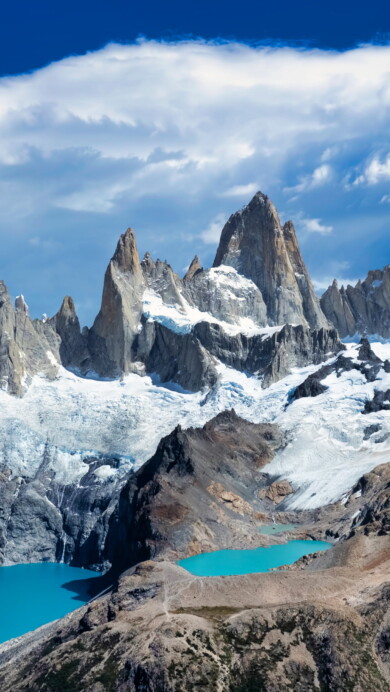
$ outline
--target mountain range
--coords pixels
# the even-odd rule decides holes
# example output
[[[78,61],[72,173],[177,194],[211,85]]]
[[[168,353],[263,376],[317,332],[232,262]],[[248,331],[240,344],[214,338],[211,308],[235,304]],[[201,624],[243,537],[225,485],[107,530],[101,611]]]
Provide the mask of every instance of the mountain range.
[[[388,547],[390,527],[390,344],[368,342],[367,335],[390,336],[390,268],[370,272],[365,282],[339,289],[335,281],[319,300],[302,257],[293,223],[282,224],[271,200],[259,191],[247,206],[232,215],[223,228],[212,268],[203,268],[196,256],[181,279],[166,262],[139,255],[133,229],[122,234],[105,273],[100,311],[91,327],[81,329],[72,297],[66,296],[56,316],[32,320],[22,295],[12,305],[4,282],[0,286],[0,430],[3,442],[0,454],[0,562],[5,565],[27,562],[57,561],[104,572],[98,588],[110,591],[59,622],[0,647],[0,681],[3,690],[175,692],[187,689],[230,692],[306,690],[390,690]],[[336,544],[327,554],[306,558],[282,573],[196,579],[176,564],[177,559],[212,550],[269,545],[269,537],[259,535],[258,526],[275,520],[292,527],[289,537],[330,539]],[[343,343],[340,338],[359,335],[353,343]]]

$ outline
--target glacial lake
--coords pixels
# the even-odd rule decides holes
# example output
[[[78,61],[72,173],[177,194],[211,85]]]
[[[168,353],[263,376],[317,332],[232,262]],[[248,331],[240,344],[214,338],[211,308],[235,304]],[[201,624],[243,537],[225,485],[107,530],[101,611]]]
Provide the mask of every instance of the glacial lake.
[[[324,551],[331,548],[332,544],[323,541],[307,540],[294,540],[285,544],[242,550],[223,550],[200,554],[178,561],[177,564],[196,576],[220,576],[267,572],[273,568],[293,563],[303,556],[319,551]]]
[[[0,567],[0,642],[22,635],[56,619],[78,608],[91,599],[89,591],[91,584],[91,579],[102,576],[99,573],[58,563],[34,563]]]

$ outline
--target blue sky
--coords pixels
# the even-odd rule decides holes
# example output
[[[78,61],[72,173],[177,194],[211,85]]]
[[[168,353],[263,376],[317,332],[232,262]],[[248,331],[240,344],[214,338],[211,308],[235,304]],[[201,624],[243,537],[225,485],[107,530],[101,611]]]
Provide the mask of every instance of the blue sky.
[[[140,250],[169,261],[180,274],[196,252],[207,267],[212,261],[222,223],[260,188],[274,200],[283,218],[295,221],[303,253],[319,291],[334,278],[352,282],[390,261],[390,141],[389,122],[390,90],[390,13],[385,3],[337,2],[256,3],[244,0],[239,6],[221,2],[149,3],[142,8],[117,0],[111,3],[68,2],[61,11],[55,3],[39,1],[4,7],[0,31],[0,128],[0,235],[2,243],[0,274],[13,294],[24,293],[33,315],[54,314],[66,292],[73,295],[83,323],[90,323],[98,309],[104,270],[120,233],[131,225],[137,232]]]

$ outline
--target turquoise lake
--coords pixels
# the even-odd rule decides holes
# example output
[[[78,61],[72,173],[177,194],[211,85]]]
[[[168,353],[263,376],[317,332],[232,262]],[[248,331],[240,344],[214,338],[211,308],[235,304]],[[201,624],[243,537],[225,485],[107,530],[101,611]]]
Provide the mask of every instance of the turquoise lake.
[[[87,602],[91,597],[89,590],[91,586],[91,580],[102,575],[98,573],[57,563],[36,563],[0,567],[0,643],[16,637],[63,616]]]
[[[223,550],[201,554],[178,561],[177,564],[196,576],[213,576],[240,575],[252,573],[268,572],[272,568],[284,565],[291,564],[303,556],[314,552],[327,550],[331,548],[332,544],[323,541],[307,540],[295,540],[284,544],[245,550]]]

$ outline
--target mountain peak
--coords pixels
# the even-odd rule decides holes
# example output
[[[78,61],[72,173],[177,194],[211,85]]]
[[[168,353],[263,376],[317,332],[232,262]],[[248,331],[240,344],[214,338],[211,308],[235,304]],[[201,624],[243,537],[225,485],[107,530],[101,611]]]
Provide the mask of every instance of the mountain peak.
[[[289,221],[282,227],[276,207],[266,195],[258,191],[246,207],[231,216],[223,228],[213,266],[227,265],[232,266],[241,274],[254,282],[261,292],[267,308],[269,324],[283,324],[287,322],[309,325],[313,328],[325,327],[328,323],[323,315],[301,255],[293,223]]]
[[[116,264],[119,270],[123,272],[133,272],[139,270],[140,261],[137,247],[135,231],[131,228],[128,228],[125,233],[120,236],[115,252],[112,258],[112,262]]]
[[[187,281],[191,280],[196,273],[202,270],[202,267],[199,261],[199,259],[197,255],[195,255],[185,275],[183,281]]]
[[[70,296],[65,296],[61,305],[58,315],[70,316],[74,316],[76,313],[75,305],[72,297]]]

